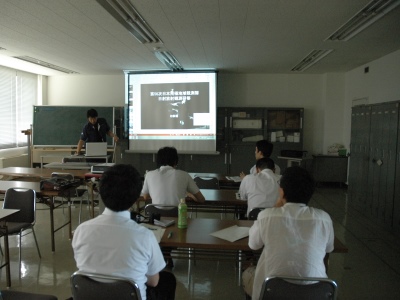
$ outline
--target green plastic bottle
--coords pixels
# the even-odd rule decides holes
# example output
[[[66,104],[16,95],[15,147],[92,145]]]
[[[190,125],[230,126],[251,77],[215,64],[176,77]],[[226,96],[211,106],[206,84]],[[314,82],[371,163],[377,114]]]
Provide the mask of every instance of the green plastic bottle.
[[[182,229],[187,228],[187,205],[185,201],[185,198],[181,198],[180,200],[180,204],[178,206],[178,228]]]

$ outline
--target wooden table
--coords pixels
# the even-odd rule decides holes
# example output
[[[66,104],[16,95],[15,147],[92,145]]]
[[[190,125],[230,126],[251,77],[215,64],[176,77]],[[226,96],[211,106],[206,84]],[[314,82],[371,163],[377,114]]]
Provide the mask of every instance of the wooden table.
[[[218,179],[219,183],[221,189],[238,189],[240,185],[240,182],[236,182],[232,180],[227,179],[226,175],[224,175],[217,173],[189,173],[189,174],[192,178],[197,177],[203,177],[207,178],[210,177],[214,177]]]
[[[40,182],[14,181],[0,181],[0,193],[5,193],[8,188],[15,188],[30,189],[35,190],[37,196],[42,197],[43,203],[49,206],[50,216],[51,242],[51,246],[53,253],[55,250],[55,240],[54,236],[55,232],[68,225],[69,225],[69,238],[72,239],[72,231],[71,212],[70,193],[71,189],[76,189],[76,186],[72,187],[59,191],[49,191],[40,189]],[[54,201],[54,197],[59,196],[67,197],[68,205],[68,219],[66,223],[57,228],[54,228],[54,209],[61,205],[55,206]]]
[[[205,202],[201,203],[194,201],[191,197],[186,197],[186,200],[188,207],[189,212],[201,212],[224,213],[233,213],[237,214],[242,213],[246,213],[247,209],[247,201],[236,199],[237,190],[226,190],[222,189],[218,190],[214,189],[199,189],[205,198]],[[142,203],[145,205],[152,202],[150,200],[146,201],[141,196],[137,201],[137,211],[138,213]]]
[[[245,256],[244,252],[252,252],[260,255],[261,251],[253,251],[248,245],[249,238],[247,237],[234,242],[230,242],[210,235],[210,233],[235,225],[242,227],[251,227],[255,221],[245,220],[234,220],[204,219],[201,218],[197,219],[188,219],[188,229],[177,229],[177,219],[175,224],[167,228],[160,242],[160,247],[178,248],[172,252],[168,252],[172,258],[180,258],[192,260],[197,259],[222,260],[233,260],[238,262],[238,283],[241,284],[241,266]],[[340,240],[335,237],[333,253],[347,253],[348,249]],[[168,236],[172,231],[172,235],[169,239]]]
[[[225,213],[244,214],[247,212],[247,201],[241,200],[236,198],[236,194],[239,190],[225,189],[200,189],[206,200],[204,203],[195,202],[191,198],[187,198],[187,203],[189,211],[196,212],[210,212]]]
[[[47,178],[51,178],[51,174],[54,172],[66,173],[66,171],[62,169],[49,169],[35,168],[13,167],[8,167],[0,169],[0,175],[15,177],[20,177],[24,178],[33,179],[30,181],[34,181],[36,179]],[[68,173],[71,173],[75,178],[80,179],[84,179],[87,172],[87,170],[68,170]]]
[[[4,249],[5,247],[4,253],[5,257],[5,261],[0,267],[1,268],[6,267],[6,277],[7,287],[11,287],[10,267],[9,248],[8,237],[8,233],[6,221],[6,218],[11,215],[16,213],[20,210],[18,209],[0,209],[0,229],[5,231],[4,232],[3,238],[4,236]]]

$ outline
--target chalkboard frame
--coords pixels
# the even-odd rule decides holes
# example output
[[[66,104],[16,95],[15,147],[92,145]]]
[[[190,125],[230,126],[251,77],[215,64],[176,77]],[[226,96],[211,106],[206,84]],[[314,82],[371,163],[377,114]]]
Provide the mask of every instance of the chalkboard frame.
[[[88,122],[86,115],[89,109],[94,108],[98,113],[99,118],[105,118],[111,129],[113,131],[116,124],[116,109],[122,109],[121,107],[107,106],[63,106],[41,105],[34,105],[33,109],[32,144],[33,146],[42,147],[72,147],[77,146],[83,126]],[[107,142],[109,146],[113,146],[113,139],[107,136]]]

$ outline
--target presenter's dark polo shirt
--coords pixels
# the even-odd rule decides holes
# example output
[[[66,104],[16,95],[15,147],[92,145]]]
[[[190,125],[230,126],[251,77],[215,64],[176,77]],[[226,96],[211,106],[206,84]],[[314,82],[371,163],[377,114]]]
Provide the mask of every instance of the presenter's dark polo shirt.
[[[98,117],[97,122],[94,126],[89,122],[84,126],[82,130],[80,139],[86,142],[106,142],[106,135],[109,130],[110,132],[110,128],[107,122],[104,118],[99,118]],[[97,131],[95,127],[95,125],[97,127]]]

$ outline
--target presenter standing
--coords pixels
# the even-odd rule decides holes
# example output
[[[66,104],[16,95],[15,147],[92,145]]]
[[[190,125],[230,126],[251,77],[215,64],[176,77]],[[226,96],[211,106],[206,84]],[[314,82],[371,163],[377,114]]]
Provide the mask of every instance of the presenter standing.
[[[98,118],[98,112],[94,109],[89,109],[87,112],[88,123],[83,127],[76,151],[75,155],[79,155],[81,150],[83,146],[86,142],[106,142],[106,134],[114,139],[114,142],[118,142],[119,138],[111,131],[110,127],[107,122],[105,118]]]

